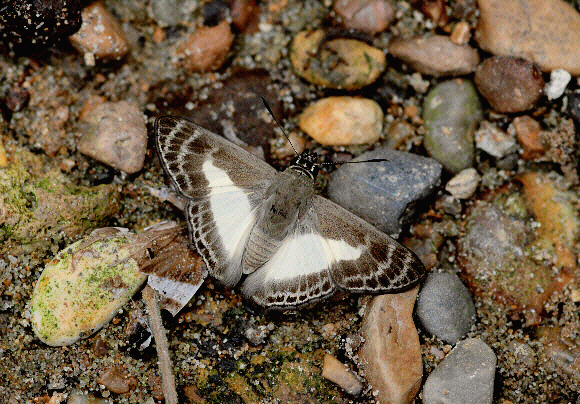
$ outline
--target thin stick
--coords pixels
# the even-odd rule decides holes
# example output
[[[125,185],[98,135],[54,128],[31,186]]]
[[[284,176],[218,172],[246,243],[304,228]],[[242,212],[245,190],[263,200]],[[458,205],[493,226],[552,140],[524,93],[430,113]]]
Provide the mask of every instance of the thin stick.
[[[168,344],[165,331],[162,322],[158,296],[154,289],[148,285],[142,290],[142,295],[147,307],[150,323],[155,340],[158,359],[159,370],[161,375],[163,392],[166,404],[176,404],[178,403],[174,377],[172,370],[172,365],[169,353]]]

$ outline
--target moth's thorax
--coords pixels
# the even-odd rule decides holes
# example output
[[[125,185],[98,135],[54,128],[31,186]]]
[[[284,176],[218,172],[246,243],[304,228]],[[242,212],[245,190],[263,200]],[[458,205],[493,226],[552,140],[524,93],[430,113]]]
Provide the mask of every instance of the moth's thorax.
[[[292,170],[304,176],[309,177],[314,180],[316,178],[320,168],[320,166],[318,163],[318,156],[316,153],[305,150],[302,154],[292,159],[291,163],[288,170]]]

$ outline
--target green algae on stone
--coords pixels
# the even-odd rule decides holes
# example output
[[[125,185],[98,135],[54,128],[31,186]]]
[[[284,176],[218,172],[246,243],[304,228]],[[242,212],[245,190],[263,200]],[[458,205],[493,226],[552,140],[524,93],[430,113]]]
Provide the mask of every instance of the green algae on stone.
[[[386,57],[383,51],[358,40],[340,38],[338,39],[332,38],[327,41],[324,29],[315,31],[303,31],[297,34],[290,47],[290,60],[296,74],[309,82],[329,88],[351,90],[358,89],[374,83],[386,68]]]
[[[68,241],[84,234],[91,229],[97,227],[118,211],[119,191],[116,185],[103,185],[92,187],[79,186],[69,183],[64,175],[58,170],[46,173],[39,172],[39,167],[45,167],[40,158],[23,149],[12,150],[9,167],[0,170],[0,254],[5,253],[16,255]]]
[[[104,236],[89,237],[75,243],[61,251],[45,268],[35,287],[30,305],[33,330],[40,340],[51,346],[60,346],[72,344],[80,338],[88,337],[105,325],[132,296],[148,277],[139,271],[139,263],[134,257],[135,251],[131,244],[133,234],[117,228],[117,235],[112,232]]]

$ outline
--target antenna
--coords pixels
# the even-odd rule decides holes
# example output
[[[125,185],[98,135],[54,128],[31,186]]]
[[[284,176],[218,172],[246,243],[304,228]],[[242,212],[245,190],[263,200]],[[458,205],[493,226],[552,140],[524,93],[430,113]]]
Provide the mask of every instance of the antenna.
[[[264,105],[279,127],[287,139],[290,145],[298,157],[299,154],[294,147],[285,131],[276,118],[268,103],[262,95],[260,98],[262,99]],[[349,161],[341,163],[329,163],[325,162],[317,164],[321,165],[326,165],[349,164],[361,163],[374,162],[385,162],[389,159],[368,159],[370,160],[356,161]]]

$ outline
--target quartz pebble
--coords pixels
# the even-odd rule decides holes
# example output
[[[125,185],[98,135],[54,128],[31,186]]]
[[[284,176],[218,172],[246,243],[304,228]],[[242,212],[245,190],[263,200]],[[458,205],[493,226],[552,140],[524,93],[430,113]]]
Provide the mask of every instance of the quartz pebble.
[[[118,102],[106,102],[95,106],[92,112],[83,120],[84,130],[77,144],[78,151],[103,163],[130,174],[136,173],[142,169],[147,148],[147,130],[143,114],[136,105],[125,101]]]
[[[361,327],[361,332],[364,342],[359,351],[360,365],[364,372],[364,376],[371,386],[375,398],[382,403],[403,404],[408,404],[412,403],[421,386],[423,371],[419,339],[412,317],[413,309],[417,294],[418,287],[403,293],[379,295],[373,298],[367,306]]]
[[[361,164],[344,164],[332,173],[328,186],[328,193],[330,199],[372,224],[382,231],[391,234],[398,234],[401,230],[402,223],[406,222],[414,212],[416,207],[435,190],[439,183],[442,169],[441,165],[434,160],[418,155],[382,147],[358,156],[354,161],[377,159],[387,159],[383,162],[372,162]]]
[[[451,273],[431,273],[423,283],[416,305],[416,313],[423,327],[432,334],[451,344],[455,343],[466,335],[475,319],[475,306],[467,288],[463,284],[457,276]]]
[[[383,111],[375,101],[368,99],[349,97],[343,97],[329,97],[318,101],[308,107],[302,112],[299,122],[300,128],[320,144],[325,145],[351,145],[373,143],[378,140],[382,132],[383,122]]]
[[[295,74],[312,83],[330,88],[350,90],[359,89],[375,82],[386,67],[386,57],[383,51],[358,40],[338,38],[325,41],[326,33],[322,30],[304,31],[297,34],[290,47],[290,58]]]
[[[380,32],[384,31],[395,18],[395,10],[389,0],[339,0],[334,3],[333,8],[335,12],[342,20],[344,26],[349,29],[353,29],[373,35]]]
[[[454,197],[458,199],[469,199],[475,193],[480,181],[480,176],[474,168],[468,168],[461,171],[457,174],[446,184],[445,189],[448,192]]]
[[[82,24],[79,30],[69,38],[72,44],[79,52],[86,54],[90,54],[99,59],[108,60],[119,60],[126,56],[130,49],[123,30],[120,24],[115,18],[107,9],[102,1],[92,3],[82,10]]]
[[[565,90],[571,79],[570,73],[563,69],[557,69],[552,71],[550,75],[550,81],[546,85],[544,91],[549,100],[559,99],[563,94]]]
[[[540,98],[544,87],[544,81],[540,70],[532,63],[524,59],[512,57],[493,57],[485,60],[477,69],[474,80],[479,91],[489,103],[494,110],[501,113],[510,113],[521,112],[533,108]]]
[[[423,404],[453,403],[492,404],[495,373],[497,359],[495,353],[486,343],[479,339],[472,338],[459,342],[457,345],[428,377],[423,388]]]
[[[204,72],[217,70],[223,66],[226,61],[230,49],[233,43],[234,37],[228,22],[225,20],[213,27],[208,27],[204,26],[200,27],[192,34],[180,43],[177,47],[176,53],[179,60],[179,64],[191,72]]]
[[[388,46],[388,50],[391,55],[403,61],[413,69],[421,73],[435,77],[452,76],[457,76],[469,74],[475,71],[480,60],[477,50],[467,45],[459,45],[453,42],[449,36],[437,35],[426,37],[422,37],[411,39],[395,39],[390,42]]]
[[[580,75],[580,48],[577,43],[580,36],[580,13],[568,2],[561,0],[478,0],[478,7],[480,14],[475,34],[475,38],[481,49],[496,55],[522,57],[529,59],[535,63],[545,72],[550,72],[561,67],[575,76]]]
[[[352,372],[346,368],[344,364],[339,361],[333,356],[329,354],[325,354],[323,367],[322,376],[341,387],[346,393],[352,396],[358,396],[362,390],[363,386],[362,384]]]
[[[474,134],[482,115],[482,108],[476,91],[472,83],[466,80],[455,79],[440,83],[429,92],[424,100],[423,117],[425,122],[426,132],[424,139],[425,148],[431,157],[438,161],[450,172],[455,174],[464,169],[472,166],[475,154]]]
[[[484,120],[480,124],[480,126],[475,135],[476,148],[484,151],[497,159],[505,157],[507,155],[516,151],[516,142],[513,136],[509,135],[500,129],[493,123]]]

